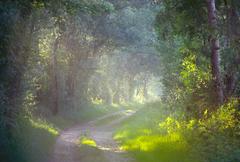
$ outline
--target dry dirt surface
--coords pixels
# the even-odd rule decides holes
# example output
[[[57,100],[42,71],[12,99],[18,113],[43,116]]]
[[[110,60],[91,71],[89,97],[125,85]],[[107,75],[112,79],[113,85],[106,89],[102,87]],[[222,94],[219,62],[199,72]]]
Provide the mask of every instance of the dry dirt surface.
[[[127,152],[123,151],[119,147],[115,140],[114,142],[113,135],[114,131],[121,122],[125,120],[130,116],[135,113],[134,111],[124,110],[104,116],[93,121],[80,125],[75,126],[66,130],[61,133],[56,142],[54,149],[53,157],[51,158],[50,162],[134,162],[134,161]],[[96,143],[96,147],[85,145],[79,144],[79,140],[82,136],[86,137],[95,141]]]

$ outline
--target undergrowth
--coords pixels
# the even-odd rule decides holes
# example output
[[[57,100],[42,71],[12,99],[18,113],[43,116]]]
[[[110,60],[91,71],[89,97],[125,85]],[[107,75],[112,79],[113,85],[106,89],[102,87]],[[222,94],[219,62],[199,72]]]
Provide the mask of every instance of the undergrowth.
[[[120,142],[121,148],[132,153],[138,162],[218,162],[236,162],[240,161],[240,147],[239,136],[240,134],[239,113],[236,108],[236,102],[234,101],[223,106],[216,111],[211,113],[205,110],[204,116],[199,119],[194,118],[190,119],[186,119],[183,115],[174,115],[174,113],[167,111],[169,110],[168,106],[156,102],[156,103],[147,104],[126,122],[122,126],[115,134],[114,138]]]
[[[64,109],[60,111],[58,115],[54,116],[46,113],[42,114],[38,112],[31,111],[35,109],[31,107],[30,108],[28,103],[25,110],[19,114],[17,118],[17,122],[12,132],[13,136],[10,141],[8,141],[5,148],[1,151],[0,147],[0,158],[5,159],[10,162],[47,162],[51,157],[53,153],[53,148],[57,138],[61,131],[74,125],[96,119],[96,118],[109,113],[123,109],[123,107],[118,105],[107,105],[103,104],[89,105],[79,109]],[[41,107],[42,111],[45,112],[50,108]],[[0,137],[6,135],[2,135],[0,131]],[[3,140],[6,141],[6,139]]]

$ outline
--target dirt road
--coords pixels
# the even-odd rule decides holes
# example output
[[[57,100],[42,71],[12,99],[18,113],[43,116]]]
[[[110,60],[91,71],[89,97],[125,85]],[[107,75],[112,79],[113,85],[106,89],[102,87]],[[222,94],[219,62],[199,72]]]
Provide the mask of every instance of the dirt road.
[[[78,125],[62,132],[56,142],[54,149],[54,153],[52,158],[49,162],[134,162],[134,161],[127,152],[122,151],[114,140],[113,137],[114,130],[117,128],[117,125],[136,112],[124,110],[104,116],[95,120],[82,125]],[[96,143],[96,146],[94,146],[79,144],[79,139],[83,136],[90,139]]]

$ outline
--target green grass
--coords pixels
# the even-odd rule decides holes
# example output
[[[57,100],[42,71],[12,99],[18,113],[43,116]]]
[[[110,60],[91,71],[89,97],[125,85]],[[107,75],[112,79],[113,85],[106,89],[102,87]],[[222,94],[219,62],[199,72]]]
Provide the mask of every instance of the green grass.
[[[159,103],[153,103],[151,104],[147,104],[128,120],[122,126],[115,134],[114,138],[121,143],[121,148],[130,152],[135,157],[138,162],[200,162],[199,158],[191,153],[191,147],[186,140],[183,135],[179,132],[175,132],[167,131],[167,129],[162,129],[159,125],[159,123],[163,122],[168,114],[163,108],[159,107]]]
[[[147,104],[122,125],[120,129],[115,134],[114,138],[120,142],[122,149],[129,151],[138,162],[236,162],[240,161],[240,147],[239,136],[240,132],[239,121],[240,114],[237,108],[235,101],[232,101],[220,107],[217,111],[213,112],[205,111],[204,115],[200,119],[192,118],[187,120],[180,112],[176,113],[169,111],[169,107],[160,103],[153,103]]]
[[[21,114],[17,120],[18,125],[16,127],[13,131],[14,137],[9,146],[4,152],[7,152],[7,155],[0,155],[7,158],[9,162],[46,162],[52,154],[54,145],[59,134],[63,130],[72,126],[76,124],[82,123],[93,120],[97,118],[106,114],[114,112],[119,111],[126,108],[133,108],[134,104],[117,105],[93,104],[77,110],[71,110],[67,109],[62,111],[56,116],[38,117],[33,115]],[[97,155],[89,159],[89,161],[96,160],[96,156],[101,154],[101,151],[94,147],[95,145],[93,140],[87,139],[83,139],[81,147],[82,152],[79,154],[81,154],[90,149]],[[112,119],[101,120],[99,123],[103,124]],[[105,161],[104,159],[100,159],[100,161]]]
[[[90,146],[95,147],[97,146],[96,142],[92,139],[90,138],[86,138],[88,137],[84,136],[80,138],[79,143],[81,145],[86,145]]]
[[[98,117],[113,111],[120,109],[121,108],[104,105],[93,105],[77,110],[69,110],[63,111],[59,114],[55,116],[43,117],[39,117],[31,115],[27,115],[21,114],[17,120],[18,124],[14,130],[13,135],[14,133],[14,139],[9,147],[9,162],[44,162],[48,161],[53,152],[53,148],[57,138],[60,133],[60,131],[70,127],[74,125],[92,120]],[[90,142],[85,140],[84,143]]]
[[[58,136],[59,134],[59,130],[49,123],[41,119],[34,119],[30,118],[28,119],[30,123],[30,125],[31,125],[33,129],[40,129],[44,130],[50,134],[55,135],[53,136]]]

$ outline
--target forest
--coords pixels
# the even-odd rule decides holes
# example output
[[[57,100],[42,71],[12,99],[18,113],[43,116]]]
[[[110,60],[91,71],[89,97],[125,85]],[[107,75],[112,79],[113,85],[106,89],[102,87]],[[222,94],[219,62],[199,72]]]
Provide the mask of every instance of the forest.
[[[240,162],[240,0],[235,0],[0,0],[0,162]]]

